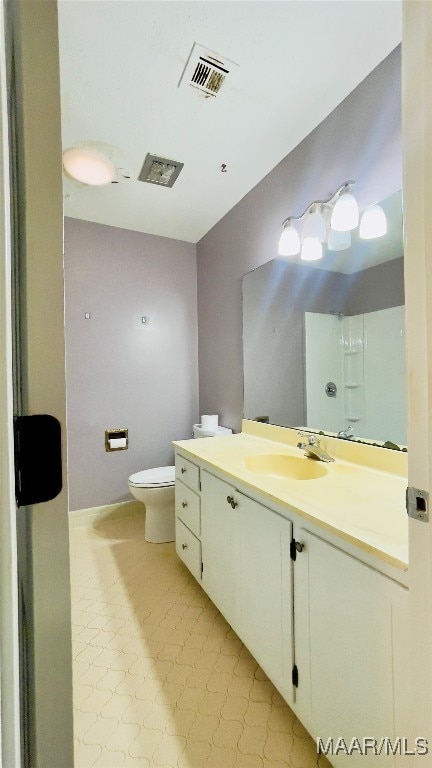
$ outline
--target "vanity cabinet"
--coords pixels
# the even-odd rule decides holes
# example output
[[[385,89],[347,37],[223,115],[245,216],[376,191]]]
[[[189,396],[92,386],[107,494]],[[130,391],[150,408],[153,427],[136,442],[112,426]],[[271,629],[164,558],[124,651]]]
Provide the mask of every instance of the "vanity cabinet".
[[[292,523],[256,501],[239,492],[234,486],[203,470],[201,479],[203,587],[269,677],[290,702],[292,698],[293,633],[292,616],[292,570],[290,556],[290,544],[292,537]]]
[[[386,737],[394,743],[396,738],[404,735],[406,719],[405,707],[407,642],[407,590],[401,585],[316,535],[301,528],[298,536],[304,547],[295,564],[296,634],[296,653],[299,675],[297,704],[299,716],[315,736],[323,740],[343,738],[348,746],[355,737],[361,741],[365,735],[379,741]],[[345,752],[330,758],[335,767],[349,765],[354,768],[369,765],[365,756],[355,752],[348,757]],[[368,755],[376,766],[400,766],[405,758],[398,755],[388,755],[384,749],[381,755]]]
[[[240,491],[228,475],[179,457],[176,462],[176,547],[179,555],[314,738],[321,738],[324,744],[341,739],[349,746],[354,738],[388,739],[392,743],[405,735],[407,690],[409,686],[407,588],[397,581],[397,569],[386,566],[356,548],[299,514],[275,503],[268,506],[250,489],[239,483]],[[328,755],[334,767],[371,765],[402,768],[407,757],[382,750],[382,755],[338,752]]]
[[[199,493],[200,489],[200,467],[176,454],[175,511],[175,522],[176,552],[197,580],[201,581],[202,566],[200,534],[201,530],[201,501]]]

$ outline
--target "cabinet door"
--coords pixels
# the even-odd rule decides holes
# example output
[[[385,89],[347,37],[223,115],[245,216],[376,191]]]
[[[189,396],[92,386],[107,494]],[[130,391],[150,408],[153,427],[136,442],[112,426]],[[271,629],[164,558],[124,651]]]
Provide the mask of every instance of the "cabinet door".
[[[206,471],[201,472],[201,531],[203,571],[202,576],[202,586],[229,623],[233,626],[235,605],[235,591],[233,544],[232,534],[234,510],[226,499],[233,496],[234,491],[231,485],[215,477]]]
[[[348,746],[356,737],[361,743],[366,736],[379,741],[385,737],[393,741],[404,733],[396,733],[395,704],[397,685],[395,671],[399,663],[393,629],[406,603],[407,591],[400,585],[314,535],[303,532],[302,539],[306,548],[296,561],[296,578],[300,591],[296,595],[296,653],[299,670],[299,695],[303,681],[310,686],[310,718],[305,719],[310,730],[325,743],[331,738],[335,743],[341,736]],[[353,753],[348,759],[345,752],[328,757],[336,768],[346,766],[348,760],[351,768],[370,765],[391,767],[399,764],[400,757],[385,754],[385,748],[381,755]],[[297,606],[297,596],[302,593]],[[309,643],[304,642],[309,634]]]
[[[239,493],[235,493],[236,508],[234,522],[234,538],[236,549],[236,585],[237,595],[236,630],[263,669],[288,701],[292,701],[292,562],[290,558],[290,543],[292,536],[292,523],[269,509]]]

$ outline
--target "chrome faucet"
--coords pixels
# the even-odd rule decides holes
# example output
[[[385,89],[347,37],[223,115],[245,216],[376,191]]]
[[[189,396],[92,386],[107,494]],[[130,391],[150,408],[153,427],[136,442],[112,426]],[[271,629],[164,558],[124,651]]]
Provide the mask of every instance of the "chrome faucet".
[[[339,438],[348,439],[353,439],[354,437],[354,432],[353,427],[354,426],[350,425],[349,426],[346,430],[342,430],[337,433],[337,437]]]
[[[333,462],[334,458],[329,455],[321,446],[319,437],[314,434],[309,434],[307,442],[298,442],[297,447],[305,451],[307,457],[326,462]],[[298,432],[300,438],[305,436],[304,432]]]

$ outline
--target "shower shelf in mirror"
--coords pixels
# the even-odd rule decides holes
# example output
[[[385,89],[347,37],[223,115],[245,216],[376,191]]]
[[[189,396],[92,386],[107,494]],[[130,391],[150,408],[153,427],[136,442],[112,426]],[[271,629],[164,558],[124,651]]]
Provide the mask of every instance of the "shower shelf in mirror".
[[[345,387],[351,389],[357,388],[361,386],[361,384],[356,382],[350,382],[344,384]]]

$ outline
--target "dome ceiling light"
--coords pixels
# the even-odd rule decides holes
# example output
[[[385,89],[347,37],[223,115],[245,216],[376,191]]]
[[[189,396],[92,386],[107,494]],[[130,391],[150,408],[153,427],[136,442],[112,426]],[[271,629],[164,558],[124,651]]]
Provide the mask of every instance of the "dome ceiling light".
[[[63,166],[67,174],[72,178],[84,184],[92,186],[102,186],[112,183],[116,177],[116,170],[114,165],[110,159],[100,151],[89,147],[76,147],[67,149],[63,153]]]

